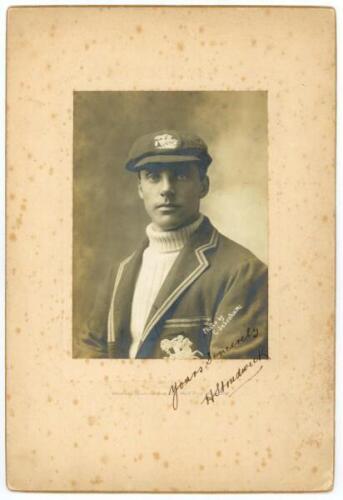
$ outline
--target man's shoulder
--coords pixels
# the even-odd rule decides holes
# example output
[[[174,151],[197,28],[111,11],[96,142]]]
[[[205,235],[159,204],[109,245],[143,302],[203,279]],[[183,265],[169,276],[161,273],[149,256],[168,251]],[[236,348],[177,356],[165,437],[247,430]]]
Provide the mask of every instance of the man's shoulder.
[[[117,265],[118,271],[121,267],[125,267],[133,258],[137,252],[137,250],[136,250],[132,252],[127,256],[125,257],[121,260],[119,262],[118,267]]]
[[[122,257],[116,265],[116,269],[117,271],[122,268],[124,268],[129,264],[135,264],[136,261],[141,259],[144,252],[148,246],[149,243],[147,238],[145,234],[145,236],[138,239],[135,248],[130,247],[132,248],[129,249],[129,253]]]
[[[231,269],[234,268],[238,268],[244,265],[249,265],[255,267],[266,268],[266,264],[261,261],[253,252],[241,244],[224,235],[217,228],[218,238],[218,244],[215,252],[213,258],[219,262],[223,269],[227,268]]]
[[[250,250],[246,247],[230,238],[217,230],[218,234],[218,241],[219,243],[218,248],[221,252],[226,253],[230,253],[233,255],[243,259],[244,260],[257,259],[256,255]]]

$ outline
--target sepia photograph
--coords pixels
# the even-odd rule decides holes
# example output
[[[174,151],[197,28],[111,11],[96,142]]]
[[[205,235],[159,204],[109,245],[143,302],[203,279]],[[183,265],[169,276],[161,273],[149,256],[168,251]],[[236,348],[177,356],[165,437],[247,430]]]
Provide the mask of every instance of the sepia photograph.
[[[267,177],[267,92],[78,92],[74,92],[73,258],[73,358],[132,358],[209,359],[268,358]]]

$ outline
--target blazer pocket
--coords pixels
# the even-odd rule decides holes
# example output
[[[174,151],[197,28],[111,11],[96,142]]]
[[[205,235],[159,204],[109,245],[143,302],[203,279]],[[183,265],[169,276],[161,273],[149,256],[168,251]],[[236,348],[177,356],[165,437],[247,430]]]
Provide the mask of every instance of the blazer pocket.
[[[206,333],[206,328],[208,329],[211,324],[210,317],[197,317],[195,318],[175,318],[165,321],[159,343],[160,351],[160,357],[175,359],[187,359],[204,358],[208,357],[209,345],[210,338]]]

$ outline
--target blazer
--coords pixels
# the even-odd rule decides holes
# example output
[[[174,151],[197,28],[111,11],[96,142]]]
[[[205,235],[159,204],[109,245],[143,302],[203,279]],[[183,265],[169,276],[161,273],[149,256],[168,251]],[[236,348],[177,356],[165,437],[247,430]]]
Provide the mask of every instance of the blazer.
[[[202,223],[180,252],[159,291],[148,317],[136,358],[167,358],[176,359],[217,358],[221,359],[240,358],[268,357],[268,278],[267,267],[247,249],[219,233],[206,216]],[[143,252],[149,242],[146,238],[135,252],[123,261],[115,273],[110,272],[106,284],[101,287],[93,310],[81,339],[83,347],[81,357],[92,358],[127,358],[131,341],[130,328],[131,307],[135,284],[140,268]]]

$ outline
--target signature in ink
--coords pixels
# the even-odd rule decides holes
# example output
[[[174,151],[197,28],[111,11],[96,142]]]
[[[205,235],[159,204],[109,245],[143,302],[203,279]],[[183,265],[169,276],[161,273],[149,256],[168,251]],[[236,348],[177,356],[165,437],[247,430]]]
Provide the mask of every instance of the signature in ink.
[[[181,381],[174,382],[170,387],[169,393],[172,397],[172,406],[174,410],[178,410],[179,400],[179,391],[184,389],[189,383],[204,372],[208,368],[212,361],[210,353],[208,355],[206,362],[202,365],[201,365],[190,374]],[[215,359],[221,359],[224,355],[240,345],[248,341],[249,339],[256,338],[259,334],[258,328],[251,328],[249,327],[244,335],[235,340],[230,344],[219,351],[215,355]]]
[[[200,366],[184,379],[183,381],[175,382],[170,386],[169,395],[172,395],[172,405],[174,410],[178,410],[179,398],[179,389],[183,390],[182,389],[193,380],[200,374],[204,372],[208,367],[212,361],[212,359],[208,358],[204,365]]]
[[[215,388],[208,391],[201,402],[202,405],[205,401],[208,406],[210,403],[214,403],[219,396],[224,395],[232,396],[232,394],[241,388],[261,371],[264,365],[260,365],[259,369],[247,379],[238,387],[230,393],[227,392],[227,389],[235,388],[235,383],[243,377],[245,373],[249,371],[260,361],[265,358],[259,350],[258,358],[254,358],[238,368],[236,372],[228,379],[217,382]]]
[[[241,344],[243,344],[250,339],[254,339],[259,335],[259,331],[258,328],[252,328],[248,327],[245,334],[240,337],[232,342],[232,343],[228,345],[216,352],[215,357],[217,358],[221,358],[228,352],[237,347]]]

